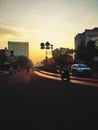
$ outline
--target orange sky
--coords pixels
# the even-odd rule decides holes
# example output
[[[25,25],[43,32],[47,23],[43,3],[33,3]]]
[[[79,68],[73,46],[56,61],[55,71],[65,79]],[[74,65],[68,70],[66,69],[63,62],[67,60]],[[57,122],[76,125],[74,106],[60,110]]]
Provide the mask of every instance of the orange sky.
[[[61,47],[70,48],[74,48],[74,37],[75,37],[77,33],[82,33],[86,29],[91,29],[95,27],[97,27],[98,23],[98,8],[97,10],[98,1],[94,0],[81,0],[83,1],[77,0],[27,0],[0,0],[0,48],[5,48],[3,47],[7,46],[8,41],[16,41],[29,42],[29,52],[30,58],[34,63],[40,61],[45,58],[45,52],[44,50],[40,50],[40,43],[43,42],[47,42],[47,41],[54,45],[54,49],[57,48]]]

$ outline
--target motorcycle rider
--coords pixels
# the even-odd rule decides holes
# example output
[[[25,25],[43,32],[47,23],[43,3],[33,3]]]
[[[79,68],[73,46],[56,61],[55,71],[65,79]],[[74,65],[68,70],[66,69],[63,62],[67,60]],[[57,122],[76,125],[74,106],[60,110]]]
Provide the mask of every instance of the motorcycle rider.
[[[68,81],[70,78],[68,67],[66,65],[62,67],[61,72],[61,79],[64,80],[64,78],[67,78]]]

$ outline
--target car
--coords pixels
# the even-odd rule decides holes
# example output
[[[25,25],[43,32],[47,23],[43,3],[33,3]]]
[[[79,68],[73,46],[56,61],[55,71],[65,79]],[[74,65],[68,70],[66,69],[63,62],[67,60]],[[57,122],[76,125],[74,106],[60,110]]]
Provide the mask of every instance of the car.
[[[87,76],[91,76],[91,68],[84,64],[73,64],[71,67],[71,71],[72,75],[79,75],[77,76],[82,75]]]

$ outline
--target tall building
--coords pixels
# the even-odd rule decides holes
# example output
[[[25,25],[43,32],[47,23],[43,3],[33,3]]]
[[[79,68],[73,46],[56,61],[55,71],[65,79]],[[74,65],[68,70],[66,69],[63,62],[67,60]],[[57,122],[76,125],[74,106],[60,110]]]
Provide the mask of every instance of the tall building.
[[[78,33],[75,37],[75,50],[77,50],[77,48],[81,42],[82,41],[84,41],[85,46],[87,46],[88,41],[91,40],[98,39],[98,28],[93,28],[92,30],[88,29],[87,29],[82,33]]]
[[[13,51],[14,51],[14,55],[16,56],[20,56],[21,55],[25,56],[29,58],[29,43],[27,42],[18,42],[12,41],[8,41],[8,50]]]
[[[78,33],[75,38],[75,49],[76,51],[78,47],[80,43],[80,42],[84,40],[84,33]]]

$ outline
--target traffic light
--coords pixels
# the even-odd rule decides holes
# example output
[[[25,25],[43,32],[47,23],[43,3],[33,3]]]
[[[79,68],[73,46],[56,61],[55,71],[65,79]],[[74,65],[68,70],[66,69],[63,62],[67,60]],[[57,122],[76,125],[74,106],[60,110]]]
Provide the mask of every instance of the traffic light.
[[[41,48],[41,49],[45,49],[45,47],[44,43],[42,43],[40,44]]]
[[[50,49],[50,44],[51,43],[47,42],[44,44],[46,45],[46,49]]]

